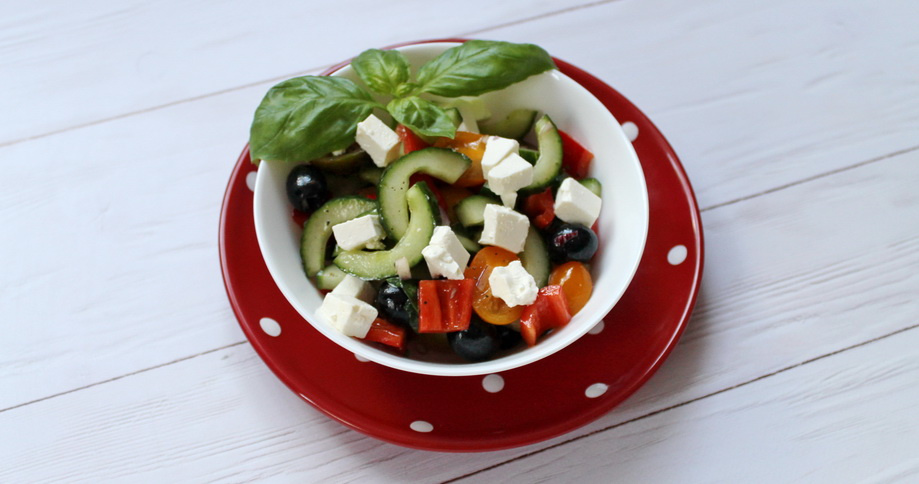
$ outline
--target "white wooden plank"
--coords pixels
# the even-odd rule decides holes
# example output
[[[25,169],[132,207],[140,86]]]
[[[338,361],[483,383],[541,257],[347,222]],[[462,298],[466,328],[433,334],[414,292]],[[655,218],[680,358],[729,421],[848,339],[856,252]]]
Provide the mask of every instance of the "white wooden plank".
[[[177,0],[150,2],[135,0],[122,2],[53,0],[38,2],[2,2],[0,8],[0,78],[0,113],[16,113],[16,123],[5,123],[0,134],[0,143],[30,137],[235,87],[300,73],[345,60],[365,49],[418,39],[441,38],[571,7],[547,0],[494,2],[485,0],[469,0],[457,9],[455,4],[441,3],[438,9],[430,1],[408,0],[397,3],[350,0],[331,2],[270,1],[188,2]]]
[[[919,329],[912,330],[808,364],[734,390],[705,399],[477,474],[459,482],[532,482],[536,480],[584,482],[913,482],[919,475],[919,438],[919,422],[915,412],[919,399],[916,375],[919,371],[919,356],[914,349],[919,345]]]
[[[284,389],[243,345],[0,413],[0,435],[27,435],[0,452],[0,481],[28,475],[56,479],[78,474],[89,479],[140,474],[151,479],[173,476],[235,480],[272,476],[291,480],[318,479],[384,481],[439,481],[467,474],[550,445],[750,381],[765,374],[916,324],[917,304],[914,295],[919,292],[919,237],[911,221],[919,220],[919,197],[914,189],[919,177],[919,153],[911,153],[705,213],[710,256],[699,310],[679,346],[655,378],[623,406],[593,424],[554,441],[514,450],[483,454],[456,455],[410,451],[359,436],[320,416]],[[621,450],[614,439],[600,449],[611,454]],[[606,462],[580,462],[588,469],[605,468]]]

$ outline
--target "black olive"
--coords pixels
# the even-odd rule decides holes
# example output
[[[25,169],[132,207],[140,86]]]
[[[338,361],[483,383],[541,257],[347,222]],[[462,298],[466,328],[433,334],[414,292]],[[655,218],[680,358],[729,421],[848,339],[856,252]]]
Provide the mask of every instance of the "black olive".
[[[384,282],[377,293],[375,298],[375,302],[383,318],[390,322],[406,327],[410,327],[411,313],[408,307],[408,297],[403,289],[388,282]]]
[[[473,362],[483,361],[491,357],[498,350],[499,344],[497,333],[494,326],[490,324],[478,321],[474,319],[467,330],[449,333],[447,335],[448,340],[454,352],[466,360]]]
[[[522,338],[520,332],[516,331],[505,325],[495,326],[495,328],[499,342],[499,349],[504,350],[510,349],[515,347],[522,342]]]
[[[286,189],[288,198],[296,210],[303,212],[312,212],[319,208],[330,196],[325,177],[320,170],[309,165],[299,165],[292,170],[288,176],[286,183]]]
[[[580,224],[562,224],[549,234],[547,243],[551,259],[557,262],[562,262],[571,260],[583,262],[589,261],[595,253],[598,247],[598,238],[592,230]]]

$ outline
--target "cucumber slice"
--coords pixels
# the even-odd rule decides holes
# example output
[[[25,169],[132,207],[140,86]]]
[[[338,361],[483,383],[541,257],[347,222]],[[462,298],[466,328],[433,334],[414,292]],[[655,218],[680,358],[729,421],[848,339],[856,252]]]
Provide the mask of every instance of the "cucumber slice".
[[[592,192],[599,197],[602,197],[602,186],[600,182],[595,178],[585,178],[579,181],[584,187],[589,189]]]
[[[523,251],[520,255],[520,261],[525,270],[533,276],[537,286],[541,288],[547,285],[551,269],[549,255],[544,241],[542,237],[534,227],[530,226],[528,232]]]
[[[325,266],[326,248],[328,241],[332,234],[332,226],[355,218],[366,212],[377,208],[377,202],[365,198],[353,196],[335,198],[327,202],[311,215],[305,224],[301,239],[301,256],[306,273],[310,277],[315,276]]]
[[[352,147],[346,152],[340,155],[328,155],[311,161],[310,164],[328,172],[339,174],[348,174],[357,171],[361,165],[368,164],[370,159],[368,154],[362,149],[358,147],[356,149]]]
[[[486,204],[494,204],[501,205],[501,202],[493,198],[482,195],[472,195],[459,202],[454,208],[454,212],[457,216],[457,220],[465,227],[477,226],[484,224],[484,212]]]
[[[409,188],[405,195],[405,199],[408,209],[411,213],[410,221],[404,234],[393,248],[389,250],[371,251],[344,251],[334,258],[334,264],[345,272],[367,280],[383,279],[397,275],[395,260],[405,257],[411,267],[419,263],[422,258],[421,250],[427,246],[434,231],[436,214],[432,209],[431,201],[434,197],[425,182],[419,182]]]
[[[363,181],[371,185],[378,185],[384,169],[377,167],[368,167],[363,169],[358,172],[358,177]]]
[[[539,156],[539,152],[537,150],[528,148],[521,147],[519,150],[519,155],[531,164],[535,164],[537,161]]]
[[[562,143],[561,138],[555,125],[548,116],[543,116],[536,123],[535,127],[539,149],[539,156],[535,164],[533,172],[533,182],[522,190],[528,193],[536,192],[543,189],[551,183],[561,170],[562,164]]]
[[[482,248],[480,244],[466,236],[460,234],[456,234],[457,239],[459,240],[461,244],[470,254],[474,254],[478,252]]]
[[[332,290],[344,279],[347,274],[333,264],[331,264],[319,271],[316,276],[317,287],[322,290]]]
[[[537,111],[526,109],[518,109],[513,111],[503,120],[489,123],[485,122],[479,123],[480,131],[484,134],[500,136],[506,138],[519,139],[525,136],[530,130],[537,115]]]
[[[400,240],[406,232],[409,222],[406,198],[406,192],[409,188],[409,178],[416,173],[425,173],[448,183],[452,184],[469,168],[471,161],[465,156],[449,149],[435,148],[426,148],[408,154],[390,164],[384,171],[380,180],[378,198],[381,210],[381,220],[384,227],[393,239]]]

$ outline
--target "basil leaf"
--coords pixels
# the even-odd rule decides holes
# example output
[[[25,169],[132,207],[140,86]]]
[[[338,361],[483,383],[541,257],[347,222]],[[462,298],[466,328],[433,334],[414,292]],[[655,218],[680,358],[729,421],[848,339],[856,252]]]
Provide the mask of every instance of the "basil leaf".
[[[496,41],[470,40],[459,46],[448,49],[420,68],[417,79],[421,91],[447,97],[474,96],[496,90],[502,89],[536,74],[555,68],[554,62],[545,50],[533,44],[518,44]]]
[[[423,135],[430,136],[440,136],[452,138],[455,134],[455,126],[447,111],[434,103],[415,96],[394,99],[386,106],[389,113],[400,123]]]
[[[256,111],[250,131],[250,150],[252,159],[292,161],[308,161],[337,150],[347,148],[354,141],[357,123],[365,119],[377,104],[368,93],[352,81],[338,77],[303,76],[284,81],[272,87],[265,96]]]
[[[351,65],[365,84],[373,90],[382,94],[396,94],[400,86],[408,81],[410,73],[409,63],[402,52],[391,50],[386,50],[370,49],[363,52],[353,60]]]

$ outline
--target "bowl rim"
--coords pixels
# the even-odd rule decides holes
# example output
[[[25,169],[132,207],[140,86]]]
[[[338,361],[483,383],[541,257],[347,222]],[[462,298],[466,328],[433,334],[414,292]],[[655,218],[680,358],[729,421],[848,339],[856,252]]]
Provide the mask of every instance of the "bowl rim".
[[[611,298],[607,308],[596,318],[591,318],[591,322],[582,324],[577,330],[561,334],[548,341],[493,360],[471,363],[444,363],[416,360],[397,355],[378,349],[359,340],[344,335],[320,321],[313,323],[313,312],[302,306],[295,294],[279,278],[262,241],[259,193],[269,177],[266,173],[273,162],[263,162],[257,171],[253,197],[253,214],[259,248],[272,279],[288,302],[314,328],[342,348],[360,357],[388,367],[412,373],[439,376],[471,376],[502,372],[530,364],[563,349],[584,335],[605,317],[620,299],[633,280],[642,258],[647,241],[649,222],[649,198],[643,169],[632,144],[628,140],[619,122],[594,95],[581,85],[559,70],[554,70],[553,74],[574,85],[576,89],[584,91],[595,103],[599,104],[612,120],[613,136],[620,136],[629,155],[629,161],[635,165],[641,204],[641,237],[627,277],[621,285],[620,291]],[[398,44],[384,49],[413,50],[432,47],[445,49],[457,45],[467,39],[441,39]],[[332,75],[349,66],[353,58],[322,71],[321,75]]]

